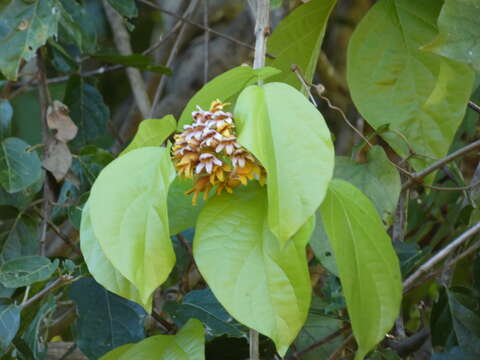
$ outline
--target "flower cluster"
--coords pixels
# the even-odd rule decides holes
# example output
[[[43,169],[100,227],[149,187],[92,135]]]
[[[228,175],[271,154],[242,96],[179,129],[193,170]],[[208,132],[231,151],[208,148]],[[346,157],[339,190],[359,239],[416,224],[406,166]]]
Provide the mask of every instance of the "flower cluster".
[[[175,135],[175,143],[172,149],[173,160],[179,176],[195,179],[195,183],[193,188],[186,192],[187,195],[193,193],[192,203],[196,205],[199,194],[203,192],[205,201],[211,190],[216,187],[216,194],[221,194],[224,190],[232,194],[234,187],[247,184],[249,180],[258,179],[262,185],[265,180],[266,174],[264,169],[254,156],[237,142],[233,118],[231,113],[222,110],[227,105],[217,100],[212,103],[208,111],[203,110],[199,107],[192,114],[194,122],[190,125],[185,125],[183,133]]]

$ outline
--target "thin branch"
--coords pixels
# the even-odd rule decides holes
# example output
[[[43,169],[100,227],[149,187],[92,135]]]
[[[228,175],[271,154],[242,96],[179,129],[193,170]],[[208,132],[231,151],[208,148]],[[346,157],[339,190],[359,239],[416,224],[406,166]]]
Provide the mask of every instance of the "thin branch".
[[[111,6],[106,0],[104,0],[103,3],[106,15],[111,27],[114,41],[117,48],[120,54],[126,56],[130,55],[133,53],[130,40],[130,36],[124,24],[123,19]],[[151,106],[143,77],[138,69],[131,67],[127,67],[126,71],[135,100],[136,103],[143,117],[146,118],[149,113]]]
[[[176,56],[182,40],[183,40],[183,36],[186,30],[186,24],[183,24],[175,41],[173,45],[166,63],[166,67],[170,67],[173,63]],[[154,117],[156,107],[162,95],[166,82],[166,77],[162,75],[159,84],[156,90],[152,104],[149,113],[149,117]],[[194,11],[197,5],[199,0],[192,0],[185,12],[183,17],[188,16]]]
[[[50,135],[48,130],[47,117],[48,108],[52,102],[48,87],[45,62],[43,54],[44,48],[40,48],[37,52],[37,61],[39,81],[39,100],[41,111],[41,118],[42,140],[44,146],[48,145]],[[39,243],[40,247],[40,255],[45,255],[48,220],[50,216],[50,210],[51,212],[49,201],[52,201],[52,192],[50,186],[48,171],[45,171],[45,178],[43,188],[43,200],[44,200],[42,217],[43,217],[41,228],[41,235]]]
[[[171,11],[167,10],[148,0],[138,0],[138,1],[156,9],[160,11],[184,22],[208,32],[217,36],[225,39],[244,47],[254,50],[254,46],[237,39],[226,34],[224,34],[205,26],[201,24],[196,23],[181,15],[179,15]],[[272,55],[267,53],[266,56],[270,58],[275,59],[276,57]]]
[[[350,334],[340,346],[332,353],[328,359],[329,360],[334,360],[339,359],[340,356],[345,348],[346,348],[353,338],[353,334]]]
[[[332,333],[327,336],[316,342],[315,342],[306,348],[296,352],[287,358],[286,360],[292,360],[297,359],[311,351],[312,351],[334,340],[346,332],[350,329],[350,325],[348,325]]]
[[[459,157],[460,157],[472,151],[480,148],[480,140],[478,140],[456,151],[437,161],[431,165],[424,169],[418,172],[411,174],[411,178],[403,184],[402,189],[403,190],[412,186],[416,183],[421,183],[424,178],[433,172],[439,169],[448,163]]]
[[[480,106],[475,103],[471,101],[469,101],[468,106],[469,107],[473,110],[477,112],[478,113],[480,113]]]
[[[70,275],[62,275],[53,282],[39,292],[23,303],[21,304],[21,308],[23,309],[29,306],[49,293],[66,284],[69,283],[76,281],[80,277],[74,278]]]
[[[209,63],[209,32],[205,30],[204,37],[204,83],[205,85],[208,81]],[[208,0],[203,0],[204,8],[203,18],[203,22],[205,27],[208,28],[209,22],[209,4]]]
[[[411,275],[403,282],[404,292],[409,290],[410,287],[421,277],[425,274],[429,272],[432,268],[449,255],[449,253],[455,249],[476,233],[480,232],[480,221],[478,223],[466,231],[453,241],[441,250],[420,267]]]
[[[252,329],[250,329],[249,334],[249,352],[250,356],[249,359],[252,360],[258,360],[260,359],[259,354],[259,336],[258,332]]]

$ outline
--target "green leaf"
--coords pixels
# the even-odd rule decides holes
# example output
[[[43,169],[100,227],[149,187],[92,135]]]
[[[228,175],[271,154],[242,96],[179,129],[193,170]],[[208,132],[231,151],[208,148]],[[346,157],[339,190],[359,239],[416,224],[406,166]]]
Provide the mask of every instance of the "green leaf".
[[[311,82],[314,74],[328,19],[332,10],[336,3],[336,0],[313,0],[298,7],[285,18],[282,20],[268,40],[268,52],[277,57],[275,59],[267,59],[267,65],[280,69],[282,73],[271,78],[269,81],[280,82],[284,82],[298,89],[304,90],[300,81],[292,70],[292,65],[297,65],[308,82]]]
[[[260,80],[266,79],[274,75],[279,73],[279,70],[270,67],[254,70],[248,66],[239,66],[228,71],[214,78],[201,88],[190,100],[183,111],[178,124],[178,129],[183,132],[183,126],[192,123],[192,119],[191,115],[198,105],[203,109],[208,109],[212,101],[219,99],[224,102],[229,102],[233,103],[240,92],[246,87]]]
[[[362,191],[374,204],[378,212],[384,220],[393,215],[394,215],[401,189],[401,183],[400,176],[396,168],[389,160],[383,149],[379,146],[374,146],[368,153],[367,161],[363,163],[359,163],[347,157],[336,157],[335,164],[334,177],[348,181]]]
[[[20,307],[3,299],[0,299],[0,351],[6,350],[6,349],[15,336],[19,328],[20,324]]]
[[[312,303],[307,320],[304,326],[295,341],[295,346],[298,351],[304,350],[318,341],[325,338],[339,330],[342,326],[342,320],[336,319],[330,316],[326,316],[322,312],[326,305],[319,297],[314,296],[312,299]],[[340,335],[339,337],[321,346],[315,348],[301,356],[301,360],[311,360],[328,359],[331,354],[342,344],[342,338]]]
[[[197,205],[192,205],[191,197],[184,193],[193,187],[193,180],[177,177],[170,186],[168,196],[168,204],[169,222],[170,234],[175,235],[186,230],[194,227],[196,223],[199,214],[205,203],[204,199],[199,197]]]
[[[423,48],[423,50],[428,50],[440,55],[468,64],[472,65],[475,70],[480,72],[480,8],[477,0],[446,0],[441,10],[438,20],[439,35],[432,42]]]
[[[41,189],[43,185],[43,178],[40,178],[37,182],[21,191],[10,194],[1,187],[0,188],[0,205],[7,205],[12,206],[20,210],[28,206],[35,196]]]
[[[102,357],[101,360],[134,360],[151,359],[174,360],[205,360],[204,329],[201,322],[195,319],[191,319],[176,335],[158,335],[150,337],[136,344],[125,345],[120,349],[116,349]]]
[[[264,189],[253,184],[249,187],[237,189],[233,194],[225,194],[213,198],[207,202],[198,219],[193,247],[195,260],[199,270],[219,301],[237,321],[267,336],[273,340],[280,355],[284,355],[302,327],[307,315],[310,302],[311,288],[306,257],[306,247],[313,228],[313,217],[283,247],[269,228],[267,217],[267,197]]]
[[[144,147],[130,152],[116,159],[103,169],[92,188],[89,203],[91,221],[94,232],[106,256],[115,268],[137,288],[143,303],[146,303],[152,292],[166,280],[175,262],[175,256],[169,235],[169,227],[167,209],[167,199],[168,189],[176,174],[167,149],[158,147]]]
[[[71,119],[75,122],[79,129],[76,137],[70,142],[77,146],[82,146],[90,143],[98,137],[106,133],[106,125],[110,115],[109,109],[104,103],[102,96],[98,90],[92,85],[86,82],[84,78],[76,75],[70,78],[68,82],[63,103],[69,107]]]
[[[330,241],[326,232],[321,215],[319,210],[317,210],[315,228],[310,240],[310,245],[316,257],[325,268],[333,274],[338,277],[338,271],[335,258]]]
[[[421,46],[431,41],[437,33],[435,21],[441,5],[442,1],[382,0],[376,3],[359,24],[350,41],[348,52],[348,81],[354,103],[366,121],[376,129],[388,124],[391,131],[381,134],[400,156],[406,157],[408,153],[405,138],[416,153],[432,158],[439,158],[446,155],[455,133],[463,118],[472,89],[474,73],[468,66],[420,49]],[[423,157],[412,160],[412,165],[417,169],[425,166],[431,159]]]
[[[183,299],[182,303],[174,306],[171,305],[165,309],[174,319],[176,324],[184,325],[191,318],[200,319],[207,329],[207,340],[224,335],[232,337],[245,337],[245,329],[229,315],[215,297],[210,289],[208,289],[195,290],[188,293]],[[168,310],[169,307],[174,309],[173,313]]]
[[[378,215],[372,203],[363,193],[347,182],[335,179],[330,184],[328,193],[320,209],[324,225],[334,251],[343,291],[345,297],[353,331],[359,347],[355,359],[361,359],[380,341],[391,328],[399,312],[402,294],[401,277],[399,263],[390,240]]]
[[[62,8],[60,22],[60,35],[69,40],[70,43],[74,43],[85,53],[93,53],[96,48],[97,38],[96,19],[92,19],[92,14],[90,9],[89,11],[88,3],[83,2],[79,3],[75,0],[61,0]]]
[[[55,0],[30,1],[18,0],[13,0],[0,6],[0,47],[2,50],[0,54],[0,70],[8,80],[16,80],[19,67],[22,59],[29,60],[34,56],[37,49],[46,43],[47,39],[57,34],[58,21],[60,16],[60,12]]]
[[[82,278],[71,285],[69,292],[70,298],[76,302],[78,311],[78,317],[76,325],[76,342],[81,351],[90,359],[97,359],[109,351],[119,346],[129,343],[140,341],[145,338],[144,325],[146,314],[140,306],[134,303],[108,292],[91,278]]]
[[[282,5],[283,1],[284,0],[271,0],[270,5],[271,9],[276,9],[280,7]]]
[[[128,55],[108,54],[96,54],[91,56],[100,61],[115,64],[125,65],[124,66],[137,68],[141,70],[169,75],[171,76],[172,72],[168,67],[156,64],[154,60],[150,57],[145,55],[137,54]]]
[[[108,0],[108,1],[113,8],[118,11],[119,14],[128,18],[135,17],[138,15],[138,11],[135,2],[135,0]]]
[[[290,86],[282,83],[270,83],[262,87],[252,86],[245,89],[238,98],[234,113],[238,130],[238,141],[258,158],[267,171],[268,209],[268,220],[271,231],[279,238],[282,245],[295,234],[320,205],[324,197],[333,172],[334,162],[334,151],[329,131],[321,114],[301,93]]]
[[[176,129],[176,120],[172,115],[168,115],[160,119],[146,119],[140,122],[138,130],[134,138],[125,150],[123,150],[122,155],[123,155],[135,149],[150,146],[161,146],[165,141]]]
[[[39,223],[36,219],[27,215],[23,215],[14,221],[12,228],[9,231],[6,239],[2,247],[0,259],[0,262],[8,261],[16,258],[22,256],[34,255],[38,253],[39,235],[38,227]]]
[[[42,175],[41,164],[39,157],[35,151],[28,151],[29,145],[19,138],[8,138],[2,141],[0,151],[0,185],[9,193],[13,193],[21,191],[39,181]]]
[[[2,140],[12,135],[12,125],[13,109],[10,103],[7,99],[0,99],[0,139]]]
[[[104,287],[109,291],[115,294],[141,304],[149,314],[152,306],[151,298],[145,303],[143,303],[135,286],[129,281],[117,270],[113,266],[106,256],[95,235],[92,229],[88,201],[83,208],[80,232],[80,242],[81,250],[89,271],[98,283]]]
[[[47,350],[48,329],[49,317],[51,317],[56,308],[55,296],[50,296],[41,306],[34,318],[29,324],[22,337],[30,349],[35,359],[45,359]]]
[[[47,280],[54,272],[58,266],[58,260],[51,262],[48,258],[41,256],[21,256],[8,261],[4,263],[0,266],[0,282],[6,287],[12,288],[26,286],[39,281]]]

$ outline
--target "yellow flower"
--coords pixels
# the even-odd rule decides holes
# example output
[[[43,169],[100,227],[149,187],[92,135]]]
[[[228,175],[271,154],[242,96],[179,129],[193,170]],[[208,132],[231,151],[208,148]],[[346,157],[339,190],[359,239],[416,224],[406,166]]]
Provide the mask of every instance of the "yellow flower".
[[[233,188],[238,186],[242,184],[241,183],[240,181],[229,176],[226,180],[220,183],[219,183],[216,190],[216,194],[219,195],[223,192],[223,190],[227,191],[229,193],[233,193]]]
[[[229,173],[231,171],[231,167],[226,164],[224,164],[219,166],[215,165],[210,176],[210,181],[212,185],[216,185],[217,184],[225,181],[225,173]]]
[[[212,188],[212,185],[209,180],[209,176],[205,176],[197,179],[195,183],[193,188],[184,193],[187,195],[193,193],[192,202],[193,205],[197,205],[198,197],[201,192],[204,192],[203,199],[206,201],[208,198],[209,193]]]
[[[175,165],[179,175],[182,176],[182,175],[187,178],[193,178],[193,171],[198,160],[200,155],[199,153],[190,151],[186,151],[181,158]]]

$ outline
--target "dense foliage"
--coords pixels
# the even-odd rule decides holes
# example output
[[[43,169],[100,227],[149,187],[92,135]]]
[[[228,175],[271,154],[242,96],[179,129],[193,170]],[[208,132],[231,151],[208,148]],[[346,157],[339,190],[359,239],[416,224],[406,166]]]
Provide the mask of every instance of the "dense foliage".
[[[480,268],[478,234],[480,230],[480,145],[479,134],[480,6],[477,0],[309,0],[224,0],[160,1],[138,0],[0,0],[0,358],[5,359],[292,359],[476,359],[480,357]]]

